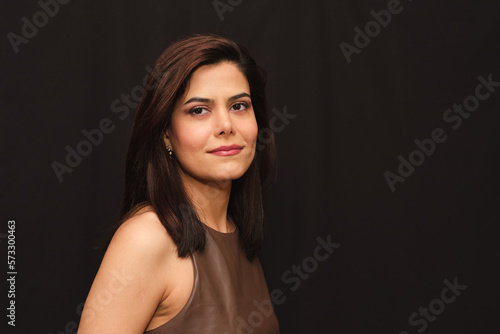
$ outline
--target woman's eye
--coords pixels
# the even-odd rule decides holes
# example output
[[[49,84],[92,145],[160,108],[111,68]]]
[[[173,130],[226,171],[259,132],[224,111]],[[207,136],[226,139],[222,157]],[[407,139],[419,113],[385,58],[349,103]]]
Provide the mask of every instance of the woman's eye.
[[[234,110],[240,111],[244,110],[248,108],[248,104],[246,103],[237,103],[233,105],[231,109]]]
[[[200,107],[196,107],[189,110],[189,114],[198,115],[203,115],[209,112],[208,111],[206,108]]]

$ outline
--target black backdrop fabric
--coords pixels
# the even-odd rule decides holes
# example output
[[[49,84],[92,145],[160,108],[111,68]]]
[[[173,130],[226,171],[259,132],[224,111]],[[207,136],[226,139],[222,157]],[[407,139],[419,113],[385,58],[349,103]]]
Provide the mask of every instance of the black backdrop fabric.
[[[140,97],[142,80],[161,52],[176,39],[190,33],[219,33],[246,45],[268,73],[268,96],[279,154],[277,178],[265,191],[266,237],[261,259],[283,333],[475,333],[498,332],[500,281],[498,240],[499,204],[500,20],[500,2],[492,1],[385,0],[381,1],[255,1],[233,0],[199,1],[95,1],[45,0],[2,2],[1,79],[1,202],[2,298],[2,333],[75,333],[82,307],[104,252],[93,250],[93,245],[118,218],[125,157],[136,100]],[[259,314],[246,318],[240,333],[258,333]],[[8,244],[15,246],[15,267],[8,268]],[[15,328],[8,309],[15,301]]]

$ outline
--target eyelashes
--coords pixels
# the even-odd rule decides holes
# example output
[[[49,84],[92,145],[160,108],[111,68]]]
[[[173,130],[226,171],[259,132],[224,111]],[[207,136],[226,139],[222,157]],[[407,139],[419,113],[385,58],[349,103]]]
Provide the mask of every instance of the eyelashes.
[[[232,105],[231,109],[235,108],[235,106],[239,106],[241,107],[234,110],[240,111],[245,110],[249,107],[248,103],[242,102],[238,102]],[[245,109],[241,109],[242,106]]]
[[[208,113],[208,110],[206,108],[202,107],[194,107],[188,111],[188,114],[197,115],[203,115]]]
[[[187,113],[192,115],[199,116],[205,115],[208,114],[209,110],[207,107],[201,106],[197,106],[190,109],[189,109]],[[249,108],[251,104],[244,102],[236,102],[238,103],[234,103],[231,107],[230,110],[237,111],[243,111]]]

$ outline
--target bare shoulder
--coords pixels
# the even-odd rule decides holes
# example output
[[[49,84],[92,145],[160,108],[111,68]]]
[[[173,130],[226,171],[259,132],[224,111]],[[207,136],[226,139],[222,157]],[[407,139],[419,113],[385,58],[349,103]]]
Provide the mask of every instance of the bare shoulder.
[[[175,254],[176,250],[176,246],[163,225],[154,211],[149,208],[144,208],[138,212],[122,224],[115,233],[109,246],[108,250],[115,248],[126,248],[131,249],[144,255],[157,255],[163,257],[170,254]]]
[[[168,234],[155,213],[150,210],[141,210],[121,225],[114,235],[107,249],[86,301],[78,334],[91,334],[99,332],[114,334],[143,333],[148,326],[158,306],[164,298],[165,292],[169,287],[169,283],[165,278],[171,266],[178,262],[175,244]]]

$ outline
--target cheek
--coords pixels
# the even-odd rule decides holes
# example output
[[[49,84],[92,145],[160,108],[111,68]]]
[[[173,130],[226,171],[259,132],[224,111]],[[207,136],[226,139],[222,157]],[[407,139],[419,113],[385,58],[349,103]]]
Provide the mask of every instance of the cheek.
[[[247,142],[252,144],[255,145],[258,135],[258,128],[256,120],[252,121],[254,122],[249,122],[245,124],[244,131],[245,138]]]
[[[174,131],[173,132],[172,144],[177,151],[177,154],[182,154],[191,153],[203,149],[206,143],[207,131],[202,127],[196,126],[196,127],[191,124],[187,123],[178,122],[173,124]]]

